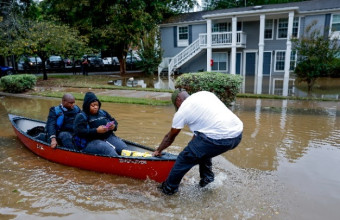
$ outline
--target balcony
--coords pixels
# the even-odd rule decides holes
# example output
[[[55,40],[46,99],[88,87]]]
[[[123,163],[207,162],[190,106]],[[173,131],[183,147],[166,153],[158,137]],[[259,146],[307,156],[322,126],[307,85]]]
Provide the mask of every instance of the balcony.
[[[232,32],[214,32],[211,34],[212,40],[212,45],[211,43],[212,48],[231,48],[232,44]],[[246,35],[245,33],[241,31],[237,31],[236,36],[236,47],[240,47],[245,48],[246,46]],[[207,46],[207,35],[206,33],[204,34],[199,34],[199,41],[200,47],[206,48]]]

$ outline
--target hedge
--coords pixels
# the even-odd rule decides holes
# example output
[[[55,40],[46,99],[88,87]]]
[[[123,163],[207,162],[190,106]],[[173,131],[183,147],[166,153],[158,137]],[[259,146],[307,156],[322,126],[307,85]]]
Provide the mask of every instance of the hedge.
[[[184,74],[178,77],[175,82],[175,87],[184,89],[190,94],[200,91],[208,91],[212,92],[224,103],[228,106],[232,105],[236,98],[237,93],[239,92],[242,84],[242,77],[239,75],[219,73],[217,72],[202,72],[198,73],[190,73]]]
[[[37,78],[35,75],[23,74],[19,74],[21,75],[11,75],[5,76],[0,79],[0,85],[4,91],[11,93],[19,93],[24,92],[29,89],[33,89],[36,84]]]

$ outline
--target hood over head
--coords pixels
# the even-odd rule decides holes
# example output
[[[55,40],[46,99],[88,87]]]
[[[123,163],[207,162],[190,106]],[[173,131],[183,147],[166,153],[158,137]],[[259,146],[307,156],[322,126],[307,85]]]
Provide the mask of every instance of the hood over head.
[[[87,92],[85,95],[83,105],[82,107],[84,112],[87,114],[90,114],[90,104],[93,102],[97,101],[99,104],[99,110],[101,106],[101,103],[94,93],[92,92]]]

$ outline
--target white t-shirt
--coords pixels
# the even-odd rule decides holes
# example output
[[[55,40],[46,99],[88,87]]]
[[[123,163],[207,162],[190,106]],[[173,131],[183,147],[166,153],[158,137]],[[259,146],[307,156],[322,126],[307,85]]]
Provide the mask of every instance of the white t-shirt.
[[[172,128],[181,129],[187,124],[192,132],[197,131],[203,133],[210,138],[215,139],[221,139],[234,138],[241,134],[243,130],[243,124],[241,120],[231,111],[226,107],[224,103],[214,94],[210,92],[205,91],[201,91],[193,94],[186,99],[181,105],[177,112],[175,113],[172,124]]]

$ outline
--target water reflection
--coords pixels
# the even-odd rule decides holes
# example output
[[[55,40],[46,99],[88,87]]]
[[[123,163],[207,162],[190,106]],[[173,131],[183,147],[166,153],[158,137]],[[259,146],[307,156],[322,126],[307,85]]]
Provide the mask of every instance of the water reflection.
[[[292,78],[288,80],[288,86],[287,90],[288,96],[304,97],[325,98],[337,100],[340,100],[340,78],[326,78],[318,79],[312,92],[309,95],[307,91],[307,87],[304,83],[300,83]],[[121,77],[118,79],[110,81],[109,84],[112,84],[118,86],[139,87],[144,88],[169,89],[175,89],[175,81],[178,76],[147,76],[149,77],[141,76],[137,76],[133,77]],[[282,95],[284,94],[284,87],[283,78],[274,77],[270,76],[263,76],[262,82],[257,85],[255,76],[246,76],[243,81],[241,89],[241,93],[258,93],[257,90],[259,85],[263,88],[258,90],[261,91],[261,94]]]
[[[172,77],[164,77],[158,76],[157,79],[154,75],[149,77],[124,77],[120,79],[113,80],[108,82],[110,84],[117,86],[137,87],[144,88],[167,89],[175,89],[174,80],[176,79]]]
[[[17,218],[34,219],[38,218],[51,219],[58,217],[91,219],[95,218],[106,219],[118,218],[127,219],[153,219],[157,218],[170,219],[306,219],[304,216],[313,216],[307,219],[337,219],[340,212],[337,207],[340,202],[340,159],[340,102],[293,101],[284,100],[238,99],[232,109],[244,123],[244,137],[239,147],[214,159],[214,171],[216,175],[216,181],[206,189],[200,189],[196,186],[199,180],[197,167],[188,173],[183,180],[180,193],[173,197],[167,197],[160,194],[156,189],[157,184],[152,181],[141,181],[118,176],[101,174],[55,164],[40,158],[25,149],[16,138],[7,118],[8,113],[23,115],[28,117],[45,120],[50,106],[59,104],[60,99],[28,99],[8,97],[0,97],[0,179],[0,213],[7,218]],[[103,107],[118,120],[120,125],[117,136],[152,147],[156,147],[169,129],[174,111],[172,106],[159,107],[121,104],[103,103]],[[191,138],[191,133],[185,128],[168,151],[174,153],[179,153]],[[81,102],[76,103],[81,106]]]

